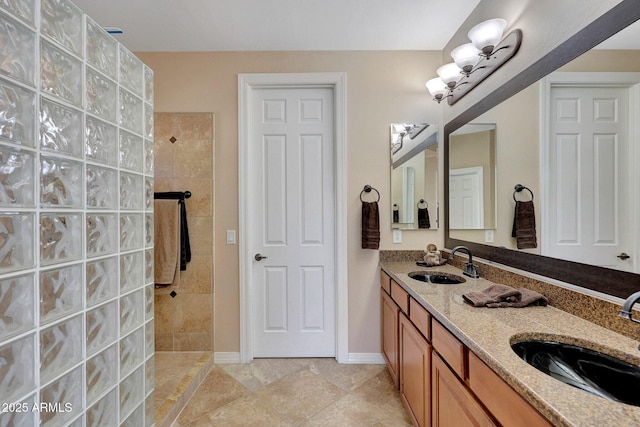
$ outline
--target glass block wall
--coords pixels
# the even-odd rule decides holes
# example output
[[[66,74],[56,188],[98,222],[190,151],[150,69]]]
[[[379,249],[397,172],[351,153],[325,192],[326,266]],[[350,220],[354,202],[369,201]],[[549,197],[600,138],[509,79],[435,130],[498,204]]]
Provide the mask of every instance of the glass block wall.
[[[68,0],[0,0],[0,426],[149,426],[154,424],[153,216],[153,72]]]

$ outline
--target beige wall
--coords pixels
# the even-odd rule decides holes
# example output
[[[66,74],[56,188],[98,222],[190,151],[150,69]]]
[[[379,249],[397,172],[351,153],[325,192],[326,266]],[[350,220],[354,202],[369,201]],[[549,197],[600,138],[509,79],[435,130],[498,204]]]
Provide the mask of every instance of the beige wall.
[[[225,230],[238,230],[237,77],[238,73],[347,72],[347,138],[348,174],[347,178],[349,322],[349,353],[379,353],[379,302],[377,265],[378,252],[360,249],[360,192],[365,184],[371,184],[381,192],[381,249],[422,249],[431,241],[442,247],[442,230],[403,232],[403,245],[391,244],[390,163],[389,126],[391,122],[441,123],[441,107],[431,100],[424,83],[441,61],[441,52],[413,51],[389,52],[369,52],[223,52],[189,53],[138,53],[139,57],[155,71],[155,108],[157,112],[210,112],[216,115],[215,199],[215,249],[214,268],[215,296],[214,319],[215,331],[214,352],[239,352],[239,298],[238,245],[226,245]]]

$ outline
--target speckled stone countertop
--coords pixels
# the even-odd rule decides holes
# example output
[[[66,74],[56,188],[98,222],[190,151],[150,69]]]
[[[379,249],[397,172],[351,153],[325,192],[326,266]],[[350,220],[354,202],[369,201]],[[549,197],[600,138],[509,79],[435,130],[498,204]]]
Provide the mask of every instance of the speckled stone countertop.
[[[463,302],[462,294],[472,291],[481,292],[493,283],[482,278],[472,279],[465,276],[466,282],[458,285],[443,285],[426,283],[410,278],[407,273],[418,270],[439,271],[463,276],[461,270],[450,265],[426,268],[417,266],[415,262],[381,261],[380,266],[415,299],[429,311],[433,317],[449,329],[471,350],[526,399],[535,408],[555,425],[566,426],[640,426],[640,408],[608,400],[565,384],[548,376],[529,365],[517,356],[510,347],[511,343],[531,338],[549,338],[580,345],[615,356],[640,366],[640,352],[636,341],[551,306],[518,308],[477,308]]]

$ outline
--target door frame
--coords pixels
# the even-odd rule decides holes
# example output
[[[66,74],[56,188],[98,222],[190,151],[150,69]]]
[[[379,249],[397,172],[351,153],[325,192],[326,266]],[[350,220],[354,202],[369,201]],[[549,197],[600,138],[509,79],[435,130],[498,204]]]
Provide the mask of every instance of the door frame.
[[[250,363],[254,356],[253,333],[253,312],[251,308],[255,302],[250,287],[252,280],[252,249],[250,245],[251,225],[248,218],[253,207],[250,201],[256,199],[251,191],[247,174],[241,172],[249,170],[249,161],[251,153],[250,128],[251,123],[250,106],[253,90],[268,88],[301,88],[318,87],[333,89],[334,136],[335,229],[335,314],[336,358],[339,363],[348,363],[348,312],[347,239],[347,206],[346,197],[347,175],[346,162],[347,158],[346,141],[346,73],[258,73],[258,74],[238,74],[238,170],[239,206],[239,279],[240,325],[240,363]]]
[[[640,141],[640,72],[554,72],[543,78],[540,85],[540,183],[542,205],[541,210],[541,254],[548,253],[547,239],[550,213],[549,206],[549,189],[550,185],[548,164],[550,145],[550,123],[548,116],[551,106],[551,93],[552,87],[557,86],[565,87],[573,85],[577,87],[608,87],[627,88],[629,92],[629,134],[630,188],[640,187],[640,172],[632,165],[640,163],[640,146],[636,147],[633,141]],[[633,237],[632,258],[635,273],[640,266],[640,243]],[[640,198],[633,191],[629,191],[629,207],[632,212],[640,212]],[[631,223],[631,232],[633,236],[638,236],[640,232],[640,219],[635,215],[630,215]]]

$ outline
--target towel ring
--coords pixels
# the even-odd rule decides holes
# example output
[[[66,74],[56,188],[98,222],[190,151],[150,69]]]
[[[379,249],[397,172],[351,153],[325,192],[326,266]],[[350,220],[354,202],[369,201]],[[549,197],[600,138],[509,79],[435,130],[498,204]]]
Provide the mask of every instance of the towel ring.
[[[517,184],[514,188],[513,197],[514,201],[518,201],[516,198],[516,192],[520,192],[524,190],[526,190],[530,193],[532,202],[534,200],[534,196],[531,190],[525,186],[521,185],[522,184]]]
[[[363,193],[370,193],[372,190],[376,192],[377,196],[377,198],[376,202],[379,202],[380,200],[380,194],[377,189],[376,189],[369,185],[365,185],[363,189],[360,194],[360,198],[361,202],[365,202],[364,201],[362,198]]]
[[[426,206],[426,208],[428,208],[428,204],[424,199],[420,199],[420,200],[417,205],[417,206],[419,209],[421,204],[425,204]]]

